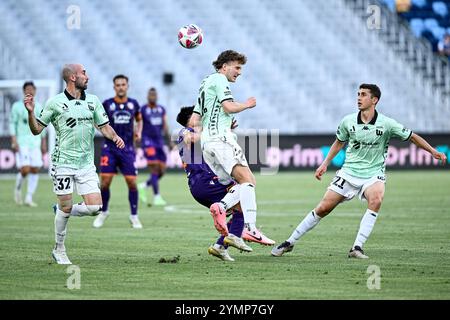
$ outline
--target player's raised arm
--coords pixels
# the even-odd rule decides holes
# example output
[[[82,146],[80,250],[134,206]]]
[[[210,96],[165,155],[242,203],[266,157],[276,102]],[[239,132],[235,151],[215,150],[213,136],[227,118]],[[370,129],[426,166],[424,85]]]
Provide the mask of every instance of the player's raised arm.
[[[125,145],[124,141],[120,138],[112,127],[108,124],[105,125],[99,128],[99,129],[104,137],[105,137],[113,141],[119,149],[123,149],[125,146]]]
[[[336,139],[332,146],[331,147],[328,154],[325,159],[316,171],[315,174],[316,179],[321,180],[322,175],[327,171],[327,168],[333,159],[341,149],[345,146],[346,142],[343,142],[337,139]]]
[[[231,113],[238,113],[245,110],[250,108],[254,108],[256,105],[256,98],[252,97],[251,97],[244,103],[234,102],[236,101],[227,100],[222,102],[222,106],[225,112],[230,114]]]
[[[442,164],[446,164],[447,158],[445,154],[441,152],[439,152],[434,148],[423,138],[417,134],[413,133],[411,136],[410,141],[420,148],[421,148],[429,152],[435,159],[443,161],[442,162]]]
[[[194,132],[186,131],[184,135],[184,139],[185,145],[189,147],[192,143],[195,143],[200,140],[202,129],[201,121],[201,117],[200,114],[199,114],[194,111],[191,116],[188,123],[188,126],[194,130]]]
[[[24,100],[24,104],[28,112],[28,117],[29,125],[31,132],[35,135],[37,135],[41,133],[44,128],[44,126],[39,123],[36,118],[34,114],[34,112],[35,104],[33,95],[29,94],[27,94]]]

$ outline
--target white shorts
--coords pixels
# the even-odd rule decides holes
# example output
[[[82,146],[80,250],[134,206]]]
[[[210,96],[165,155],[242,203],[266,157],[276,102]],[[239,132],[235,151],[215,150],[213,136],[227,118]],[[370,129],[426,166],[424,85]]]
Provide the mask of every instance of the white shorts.
[[[341,170],[338,170],[335,176],[329,186],[328,189],[333,191],[345,197],[345,201],[350,200],[358,194],[359,200],[366,200],[364,193],[366,189],[377,182],[381,182],[385,183],[386,179],[384,174],[380,174],[376,176],[367,179],[354,177],[345,173]]]
[[[221,184],[227,184],[232,181],[231,174],[234,167],[237,164],[248,167],[248,163],[242,150],[238,143],[233,139],[224,140],[218,140],[206,142],[203,146],[203,152],[204,160],[218,177]]]
[[[21,167],[29,166],[34,168],[38,168],[42,167],[43,163],[42,158],[42,154],[40,148],[36,148],[22,147],[19,146],[19,152],[16,153],[16,165],[18,169],[23,168]]]
[[[76,187],[78,195],[83,195],[95,193],[100,193],[99,183],[99,179],[97,174],[95,165],[82,169],[76,169],[58,166],[52,166],[51,171],[51,175],[53,182],[53,190],[56,195],[63,195],[72,194],[73,192],[74,184]]]

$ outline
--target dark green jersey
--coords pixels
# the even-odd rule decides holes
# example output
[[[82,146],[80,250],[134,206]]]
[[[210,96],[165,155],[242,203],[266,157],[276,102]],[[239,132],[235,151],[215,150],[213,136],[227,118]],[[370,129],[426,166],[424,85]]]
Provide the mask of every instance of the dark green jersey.
[[[95,133],[95,125],[101,127],[109,123],[108,117],[102,105],[97,96],[83,93],[80,99],[75,99],[65,89],[65,91],[48,100],[37,120],[42,125],[46,127],[51,122],[55,128],[56,136],[55,148],[52,154],[52,163],[56,165],[62,165],[76,169],[80,169],[94,164],[94,145],[93,141]]]
[[[348,115],[341,122],[337,130],[337,139],[342,142],[348,142],[346,153],[346,158],[342,170],[349,175],[361,178],[369,178],[380,174],[384,174],[385,168],[385,162],[388,152],[389,140],[392,138],[399,138],[403,140],[408,140],[413,132],[394,120],[383,115],[375,111],[374,117],[368,124],[364,124],[361,118],[361,112]]]

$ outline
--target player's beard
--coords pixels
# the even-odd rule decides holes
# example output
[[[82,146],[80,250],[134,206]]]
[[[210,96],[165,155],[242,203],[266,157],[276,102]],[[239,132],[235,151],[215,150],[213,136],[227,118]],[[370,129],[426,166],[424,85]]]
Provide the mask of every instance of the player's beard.
[[[83,83],[77,79],[77,81],[75,83],[75,88],[81,91],[83,91],[87,89],[88,85],[87,86],[87,81],[84,83]]]

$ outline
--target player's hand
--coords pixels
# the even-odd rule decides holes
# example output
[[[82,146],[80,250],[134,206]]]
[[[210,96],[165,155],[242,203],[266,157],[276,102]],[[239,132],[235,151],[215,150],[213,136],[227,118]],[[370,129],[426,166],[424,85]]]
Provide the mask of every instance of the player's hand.
[[[191,144],[193,140],[192,133],[186,130],[184,133],[183,138],[183,140],[187,148],[190,149]]]
[[[435,159],[440,160],[441,160],[444,166],[447,161],[447,157],[444,153],[438,152],[433,152],[432,154]]]
[[[125,146],[125,144],[123,140],[117,135],[113,140],[113,141],[119,149],[123,149]]]
[[[256,98],[254,97],[249,97],[251,98],[247,99],[246,103],[245,103],[248,109],[249,108],[254,108],[256,105]]]
[[[29,94],[27,94],[24,99],[24,104],[29,113],[34,111],[35,104],[33,95]]]
[[[138,143],[142,141],[141,140],[142,136],[140,132],[135,132],[134,135],[134,141]]]
[[[17,143],[12,143],[11,147],[12,149],[15,153],[19,152],[20,148],[19,150],[19,147]]]
[[[231,126],[231,130],[232,130],[238,127],[237,120],[235,119],[233,119]]]
[[[319,180],[321,180],[322,175],[327,171],[327,165],[323,163],[318,167],[318,168],[315,173],[315,178]]]

